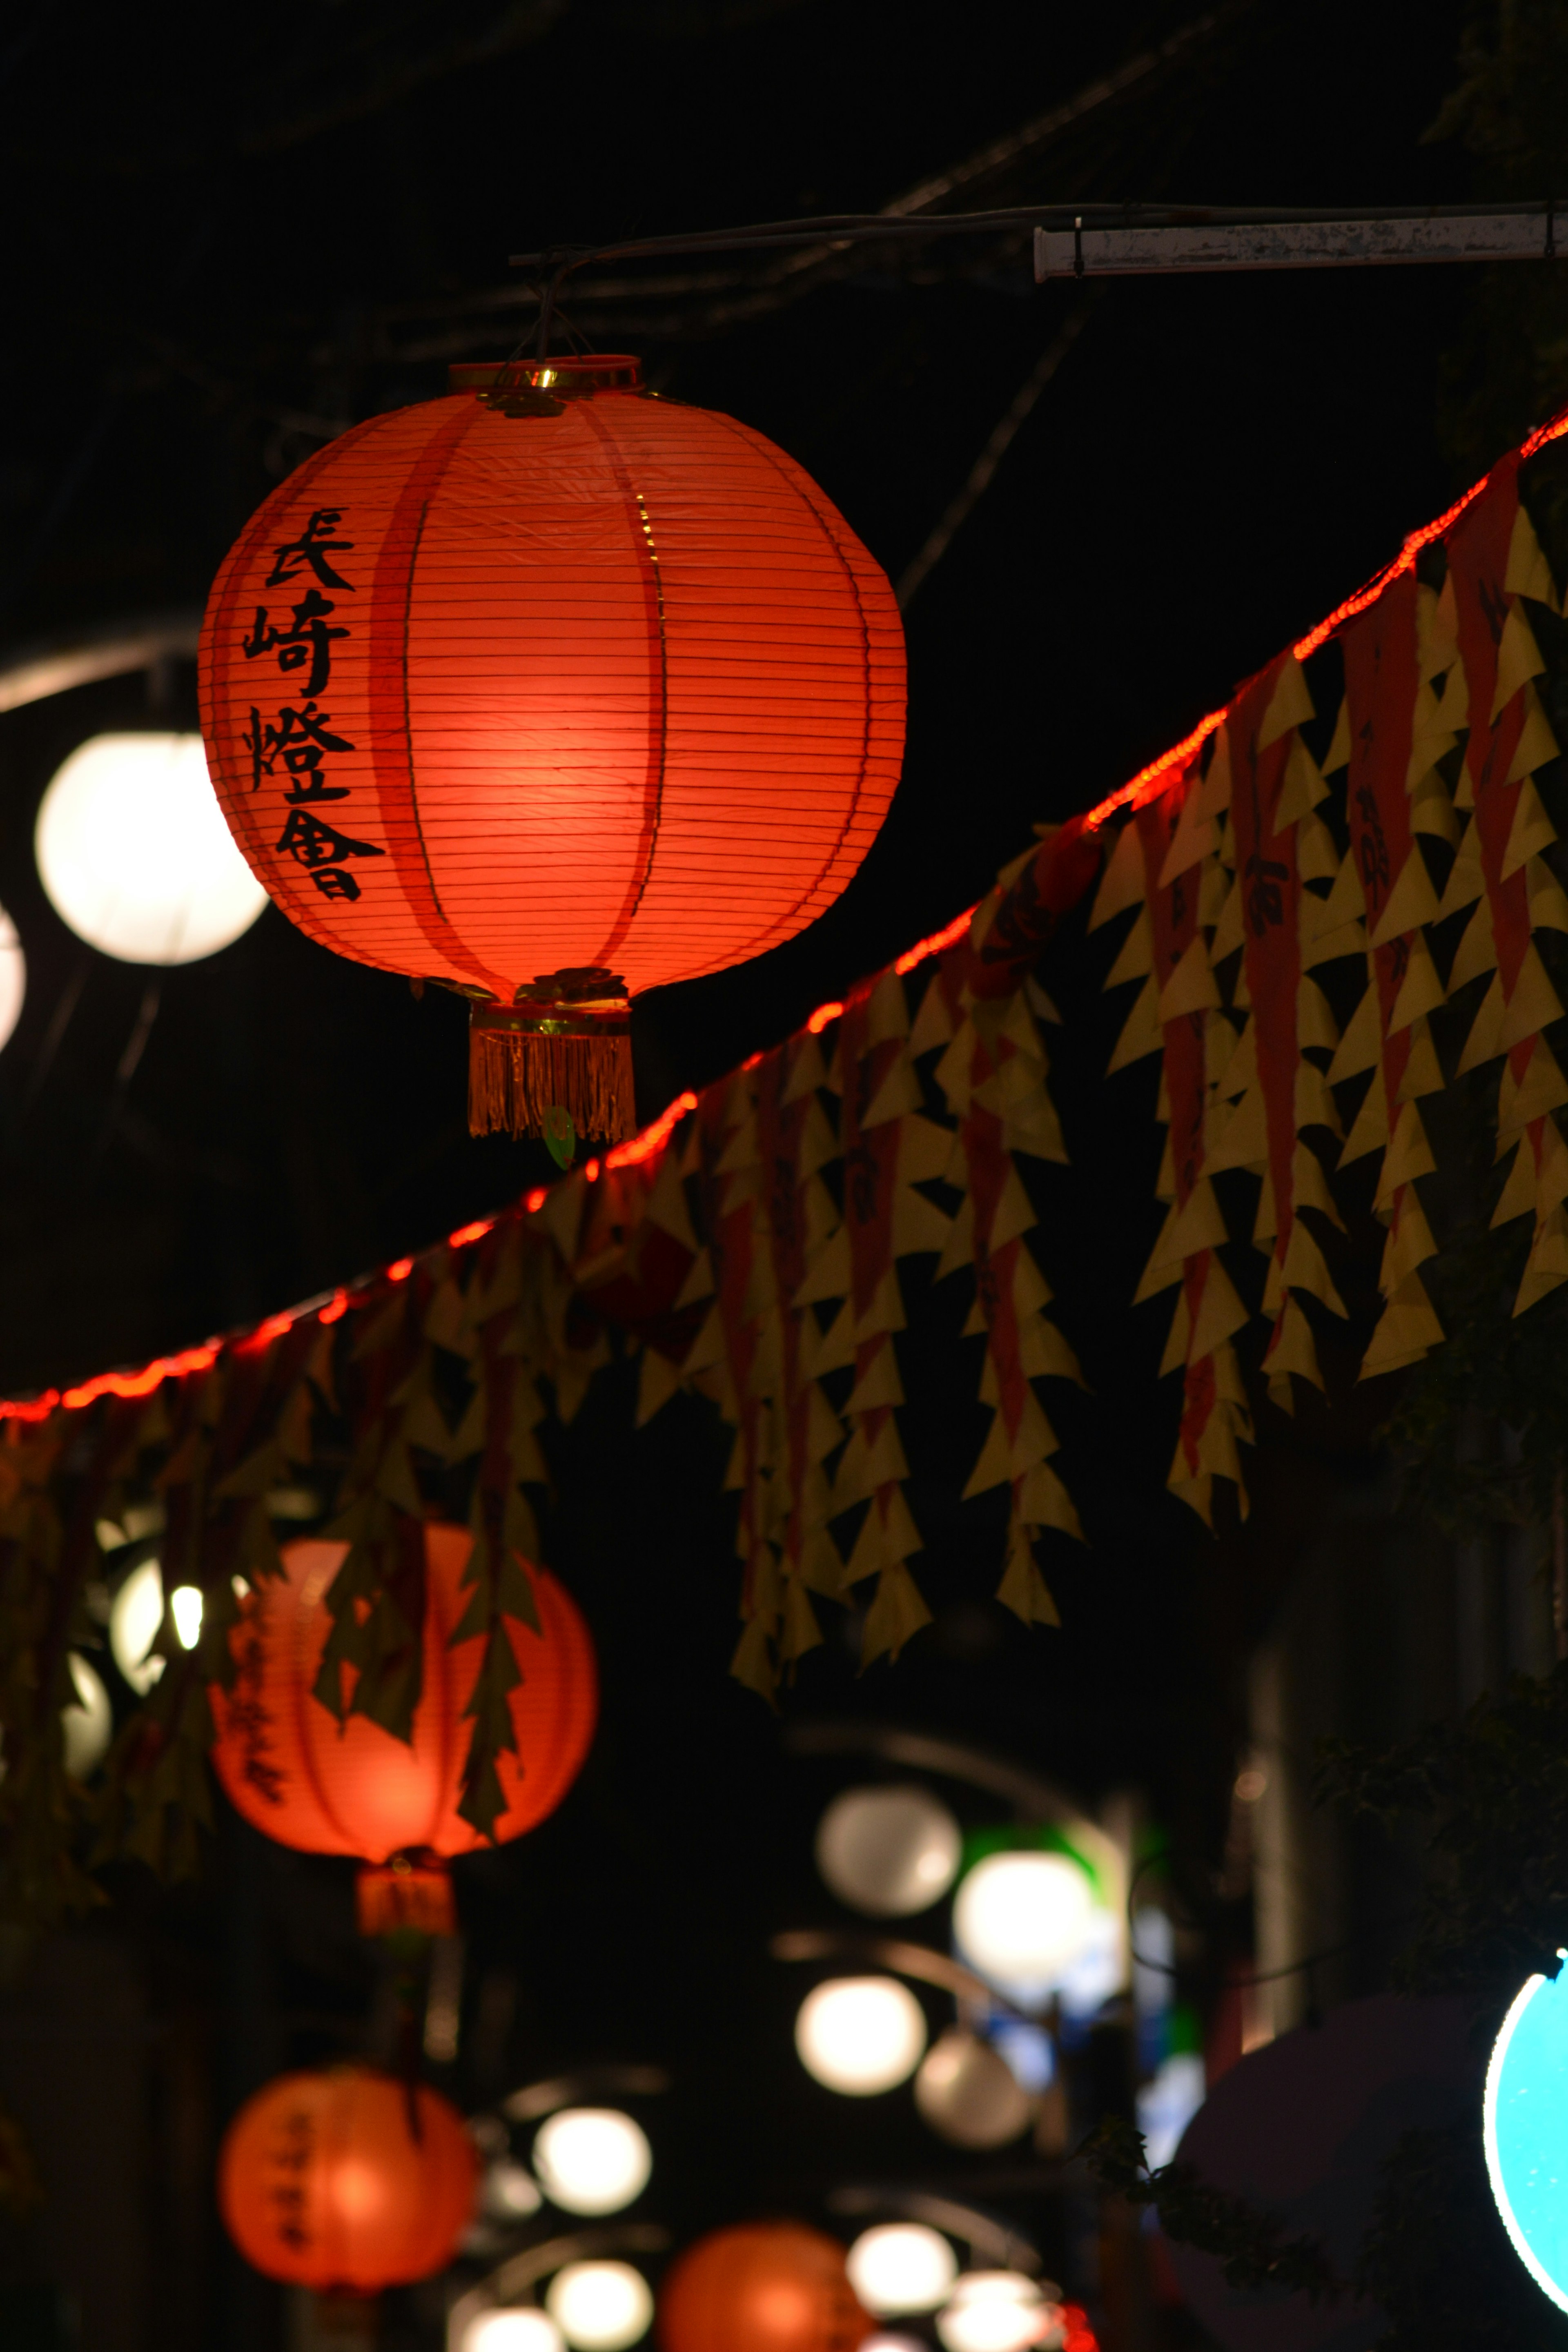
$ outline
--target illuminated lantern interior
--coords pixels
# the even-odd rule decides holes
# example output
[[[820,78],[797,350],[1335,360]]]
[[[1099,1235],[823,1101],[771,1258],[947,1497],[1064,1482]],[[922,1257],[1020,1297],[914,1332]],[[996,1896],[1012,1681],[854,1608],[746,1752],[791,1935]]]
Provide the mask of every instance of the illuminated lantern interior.
[[[449,2262],[471,2214],[478,2158],[457,2110],[435,2093],[358,2066],[285,2075],[268,2084],[242,2108],[226,2133],[219,2158],[218,2200],[227,2231],[247,2261],[270,2277],[321,2290],[337,2288],[366,2293],[427,2276]],[[417,2099],[417,2132],[411,2126],[410,2095]]]
[[[597,356],[455,369],[449,396],[371,418],[314,456],[263,505],[224,562],[208,604],[201,652],[203,725],[220,803],[250,866],[285,914],[312,939],[349,958],[456,989],[471,1000],[470,1117],[474,1129],[539,1132],[545,1108],[564,1107],[580,1132],[618,1136],[631,1128],[628,993],[721,969],[787,940],[837,898],[877,835],[898,778],[903,739],[904,664],[900,621],[888,581],[820,490],[791,459],[744,424],[646,393],[636,359]]]
[[[873,1916],[900,1916],[927,1909],[945,1894],[957,1874],[963,1848],[960,1830],[948,1808],[928,1791],[921,1787],[868,1788],[845,1791],[830,1803],[820,1822],[816,1843],[816,1863],[826,1884],[845,1903]]]
[[[88,945],[121,961],[156,966],[179,965],[207,957],[248,930],[266,904],[266,893],[238,854],[214,794],[201,738],[194,734],[144,732],[100,735],[82,744],[67,758],[46,789],[36,824],[35,849],[40,877],[56,911]],[[0,986],[0,1026],[6,995],[16,985],[14,975]]]
[[[849,2095],[873,2095],[891,2089],[912,2074],[924,2052],[927,2035],[925,2014],[909,1989],[891,1977],[839,1978],[819,1985],[806,1996],[796,2017],[796,2051],[808,2072],[826,2088]]]
[[[845,2250],[836,2239],[799,2224],[779,2222],[744,2225],[715,2231],[686,2251],[667,2273],[658,2299],[660,2352],[854,2352],[873,2326],[849,2284]]]
[[[450,1645],[469,1598],[460,1581],[473,1539],[466,1529],[433,1525],[426,1528],[426,1583],[423,1688],[409,1744],[358,1715],[340,1725],[312,1692],[331,1624],[324,1597],[347,1545],[307,1540],[283,1549],[284,1577],[266,1580],[246,1597],[231,1641],[239,1669],[233,1689],[210,1691],[217,1734],[212,1757],[226,1792],[246,1819],[280,1843],[307,1851],[355,1855],[377,1867],[360,1874],[360,1924],[366,1933],[402,1924],[449,1933],[454,1918],[442,1858],[474,1850],[486,1840],[458,1811],[470,1728],[463,1715],[477,1677],[483,1643],[479,1637]],[[531,1570],[541,1631],[505,1620],[523,1680],[508,1695],[518,1752],[501,1751],[496,1765],[506,1806],[494,1829],[498,1843],[521,1835],[553,1811],[577,1773],[593,1738],[597,1710],[596,1669],[588,1632],[569,1596],[547,1570]]]
[[[566,2264],[553,2278],[546,2296],[546,2311],[574,2352],[624,2352],[646,2335],[654,2314],[654,2298],[641,2272],[621,2261],[584,2261]]]
[[[542,2124],[533,2142],[532,2161],[540,2184],[552,2203],[564,2210],[582,2215],[600,2215],[622,2210],[638,2197],[651,2177],[652,2160],[648,2139],[633,2118],[616,2110],[578,2108],[559,2110]]]

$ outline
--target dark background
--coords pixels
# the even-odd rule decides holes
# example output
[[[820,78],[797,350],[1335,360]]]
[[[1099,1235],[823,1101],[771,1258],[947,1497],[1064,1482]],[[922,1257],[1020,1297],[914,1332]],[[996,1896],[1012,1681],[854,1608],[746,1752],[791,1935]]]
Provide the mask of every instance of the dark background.
[[[1059,104],[1188,21],[1180,8],[1047,6],[1023,0],[416,0],[221,9],[155,4],[17,11],[0,47],[8,333],[0,368],[0,657],[100,625],[198,606],[229,540],[281,475],[354,419],[444,390],[446,360],[504,356],[529,325],[510,251],[882,204]],[[716,1076],[978,897],[1033,825],[1095,803],[1330,608],[1541,414],[1553,363],[1535,267],[1509,277],[1439,268],[1117,282],[1093,290],[1084,331],[909,613],[910,735],[904,778],[884,832],[841,904],[798,940],[752,966],[646,999],[636,1019],[641,1110]],[[196,723],[191,668],[82,688],[0,718],[0,890],[29,958],[26,1010],[0,1062],[0,1384],[12,1393],[186,1344],[417,1247],[547,1174],[537,1149],[467,1138],[462,1007],[315,949],[270,909],[237,946],[160,980],[82,949],[43,899],[30,848],[38,796],[69,749],[106,727]],[[788,2051],[795,1975],[763,1957],[767,1932],[832,1914],[808,1862],[816,1812],[854,1769],[792,1759],[760,1703],[727,1679],[736,1578],[721,1431],[688,1399],[635,1435],[619,1375],[554,1442],[543,1547],[583,1599],[605,1662],[605,1727],[582,1784],[535,1837],[459,1870],[469,1946],[462,2100],[593,2058],[658,2059],[677,2079],[656,2119],[656,2210],[680,2235],[748,2210],[806,2206],[837,2179],[963,2175],[914,2125],[907,2095],[859,2107],[814,2090]],[[1038,1249],[1090,1391],[1048,1400],[1090,1543],[1050,1551],[1064,1631],[1027,1633],[994,1606],[1000,1519],[956,1498],[984,1430],[960,1286],[907,1269],[906,1429],[933,1629],[859,1679],[850,1623],[805,1663],[784,1714],[904,1720],[1016,1754],[1095,1802],[1121,1789],[1176,1843],[1173,1871],[1202,1927],[1193,1989],[1206,2000],[1247,1934],[1244,1884],[1224,1871],[1246,1650],[1315,1530],[1385,1496],[1365,1395],[1292,1424],[1264,1412],[1250,1533],[1215,1545],[1163,1492],[1178,1399],[1154,1380],[1166,1308],[1128,1307],[1156,1223],[1154,1065],[1102,1078],[1125,999],[1104,1004],[1100,937],[1049,974],[1068,1021],[1054,1081],[1075,1166],[1040,1171]],[[225,2250],[209,2202],[213,2134],[268,2073],[361,2042],[377,1998],[342,1868],[268,1849],[226,1818],[199,1888],[118,1885],[116,1924],[79,1941],[130,2004],[124,2088],[79,2050],[41,2262],[80,2292],[110,2208],[70,2168],[99,2098],[129,2135],[114,2192],[133,2211],[100,2347],[273,2345],[276,2305]],[[1034,287],[1025,247],[946,245],[809,273],[792,299],[753,262],[728,287],[564,299],[601,348],[639,348],[659,386],[758,425],[811,470],[894,578],[919,550],[1079,294]],[[1543,191],[1530,146],[1425,136],[1460,79],[1461,10],[1374,0],[1253,0],[1135,87],[963,186],[963,205],[1126,197],[1345,205]],[[1072,2205],[991,2181],[1060,2262],[1078,2263]],[[27,2040],[37,1971],[7,2036]]]

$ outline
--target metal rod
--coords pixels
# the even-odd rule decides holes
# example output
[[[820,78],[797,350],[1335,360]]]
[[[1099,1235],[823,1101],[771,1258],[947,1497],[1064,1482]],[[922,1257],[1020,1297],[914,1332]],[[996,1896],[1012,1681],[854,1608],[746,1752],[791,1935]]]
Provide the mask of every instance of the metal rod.
[[[1544,198],[1501,203],[1368,207],[1232,207],[1070,203],[937,215],[850,214],[825,215],[590,246],[564,246],[510,257],[511,267],[566,272],[594,261],[648,258],[691,253],[772,249],[816,244],[844,247],[879,240],[904,241],[954,236],[984,236],[1030,231],[1072,238],[1080,230],[1087,248],[1095,233],[1300,226],[1367,227],[1383,224],[1490,225],[1494,235],[1506,234],[1497,224],[1537,222],[1541,231],[1532,247],[1509,246],[1508,252],[1547,254],[1554,204]],[[1468,251],[1430,255],[1413,253],[1407,258],[1488,258]],[[1375,257],[1347,251],[1346,261]]]

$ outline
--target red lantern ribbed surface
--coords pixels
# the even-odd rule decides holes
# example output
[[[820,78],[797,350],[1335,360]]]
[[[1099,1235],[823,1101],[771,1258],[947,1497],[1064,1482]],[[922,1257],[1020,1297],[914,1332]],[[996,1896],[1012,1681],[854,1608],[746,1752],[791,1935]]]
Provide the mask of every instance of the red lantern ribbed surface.
[[[869,848],[897,782],[904,734],[902,626],[886,577],[809,476],[761,435],[731,418],[644,394],[634,361],[598,359],[515,367],[517,399],[466,390],[364,422],[308,461],[267,500],[222,564],[208,606],[200,657],[204,730],[218,800],[249,864],[289,919],[335,952],[510,1005],[537,978],[598,972],[635,992],[749,959],[789,938],[834,901]],[[489,388],[496,370],[459,371]]]
[[[712,2232],[682,2253],[667,2274],[658,2296],[658,2333],[662,2352],[852,2352],[874,2328],[848,2283],[845,2248],[825,2233],[791,2221],[740,2225]]]
[[[300,1541],[284,1549],[285,1577],[262,1580],[248,1596],[231,1640],[240,1670],[233,1689],[210,1691],[217,1731],[213,1760],[228,1796],[247,1820],[282,1844],[380,1863],[408,1851],[451,1857],[487,1842],[457,1811],[470,1727],[462,1717],[477,1676],[482,1644],[478,1637],[449,1645],[468,1600],[459,1581],[473,1539],[465,1528],[427,1528],[424,1685],[409,1745],[362,1717],[351,1716],[342,1727],[311,1693],[331,1624],[324,1594],[348,1548],[339,1542]],[[552,1811],[574,1780],[592,1741],[597,1712],[596,1668],[590,1636],[576,1608],[556,1580],[537,1566],[530,1571],[541,1623],[539,1633],[514,1618],[505,1622],[523,1679],[509,1696],[519,1753],[501,1752],[496,1765],[507,1807],[495,1826],[498,1842],[518,1837]]]
[[[416,2089],[417,2135],[413,2127],[408,2087],[394,2078],[358,2066],[289,2074],[268,2084],[240,2110],[225,2137],[218,2165],[218,2199],[226,2226],[246,2259],[268,2276],[316,2289],[344,2288],[364,2293],[426,2277],[449,2263],[471,2214],[477,2169],[476,2151],[458,2115],[447,2100],[422,2084]]]

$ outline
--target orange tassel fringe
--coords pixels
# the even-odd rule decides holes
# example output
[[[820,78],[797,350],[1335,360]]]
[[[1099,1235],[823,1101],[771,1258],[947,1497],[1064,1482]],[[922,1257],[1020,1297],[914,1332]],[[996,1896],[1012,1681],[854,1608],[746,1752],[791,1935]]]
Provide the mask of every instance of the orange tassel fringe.
[[[470,1131],[477,1135],[493,1132],[542,1137],[544,1113],[554,1106],[566,1109],[579,1136],[617,1142],[635,1130],[634,1077],[630,1037],[626,1034],[588,1037],[524,1034],[476,1028],[471,1032],[468,1106]]]

